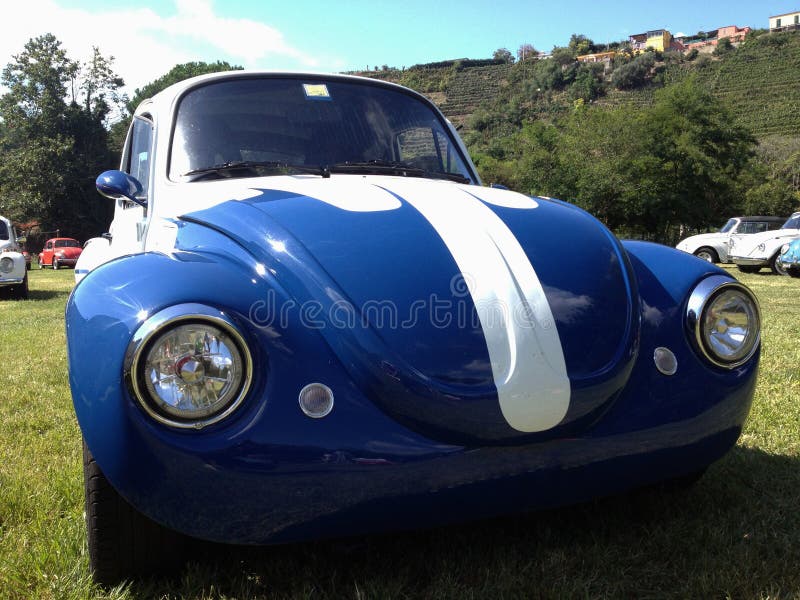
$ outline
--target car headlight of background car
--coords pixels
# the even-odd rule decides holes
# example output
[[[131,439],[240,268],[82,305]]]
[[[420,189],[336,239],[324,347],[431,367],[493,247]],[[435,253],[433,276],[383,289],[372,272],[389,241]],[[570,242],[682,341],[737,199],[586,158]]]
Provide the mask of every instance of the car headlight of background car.
[[[0,272],[5,273],[9,273],[13,270],[14,266],[14,261],[8,256],[0,258]]]
[[[741,365],[751,358],[757,349],[760,339],[760,312],[756,298],[745,286],[722,276],[714,276],[701,281],[695,288],[690,297],[687,309],[687,323],[698,352],[713,364],[724,368],[731,369]]]
[[[202,305],[186,304],[168,308],[145,320],[134,336],[126,353],[125,376],[132,394],[146,412],[157,421],[170,426],[182,428],[201,428],[218,422],[230,415],[241,404],[249,389],[252,378],[252,359],[246,343],[233,322],[224,312]]]

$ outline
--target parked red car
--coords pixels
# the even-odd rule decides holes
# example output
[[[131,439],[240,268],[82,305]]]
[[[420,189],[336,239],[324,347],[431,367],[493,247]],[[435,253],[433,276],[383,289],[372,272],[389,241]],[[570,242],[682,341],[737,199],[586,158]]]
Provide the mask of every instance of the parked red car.
[[[82,251],[81,244],[76,240],[72,238],[54,238],[47,241],[42,251],[39,255],[39,265],[40,269],[51,265],[53,269],[57,269],[62,266],[69,266],[74,267],[76,262]]]

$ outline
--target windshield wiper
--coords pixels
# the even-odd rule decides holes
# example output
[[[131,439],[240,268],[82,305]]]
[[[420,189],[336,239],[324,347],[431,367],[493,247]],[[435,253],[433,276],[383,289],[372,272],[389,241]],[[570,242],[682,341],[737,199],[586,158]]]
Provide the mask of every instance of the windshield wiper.
[[[263,170],[274,171],[281,175],[295,172],[315,174],[324,177],[330,177],[330,172],[326,167],[316,166],[300,165],[276,161],[230,161],[225,163],[191,170],[181,176],[186,177],[189,182],[206,178],[210,176],[221,178],[226,178],[258,176]]]
[[[460,174],[437,171],[432,171],[406,163],[393,161],[381,160],[370,160],[368,161],[349,161],[328,166],[327,169],[332,173],[365,173],[398,175],[408,177],[423,177],[449,180],[461,183],[471,183],[470,179]]]

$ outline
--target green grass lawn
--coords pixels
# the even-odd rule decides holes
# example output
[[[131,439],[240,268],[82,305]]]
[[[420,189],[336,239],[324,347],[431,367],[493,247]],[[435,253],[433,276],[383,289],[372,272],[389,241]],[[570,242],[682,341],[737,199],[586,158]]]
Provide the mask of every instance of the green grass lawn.
[[[63,309],[74,279],[72,271],[33,270],[30,277],[31,299],[25,302],[0,301],[0,598],[385,598],[524,598],[533,597],[720,598],[800,598],[800,285],[800,280],[763,274],[740,276],[760,298],[763,317],[763,353],[760,379],[751,416],[739,444],[692,489],[673,493],[647,491],[563,509],[414,533],[258,549],[206,549],[174,579],[141,581],[106,592],[91,585],[86,558],[79,430],[72,409],[67,382]]]

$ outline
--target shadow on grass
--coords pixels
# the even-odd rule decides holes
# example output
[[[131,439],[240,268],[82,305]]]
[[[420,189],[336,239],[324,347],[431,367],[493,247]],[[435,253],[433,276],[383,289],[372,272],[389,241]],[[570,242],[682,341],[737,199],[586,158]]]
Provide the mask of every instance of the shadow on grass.
[[[770,455],[758,450],[736,447],[693,487],[682,490],[651,488],[571,507],[415,532],[259,548],[200,545],[182,573],[171,580],[140,580],[128,588],[133,598],[148,598],[175,594],[182,597],[386,597],[534,597],[595,596],[657,597],[784,596],[800,591],[800,571],[787,565],[800,565],[800,519],[796,505],[800,486],[800,458]]]
[[[58,291],[34,289],[29,289],[28,301],[44,301],[58,298],[62,298],[66,301],[71,291]]]

